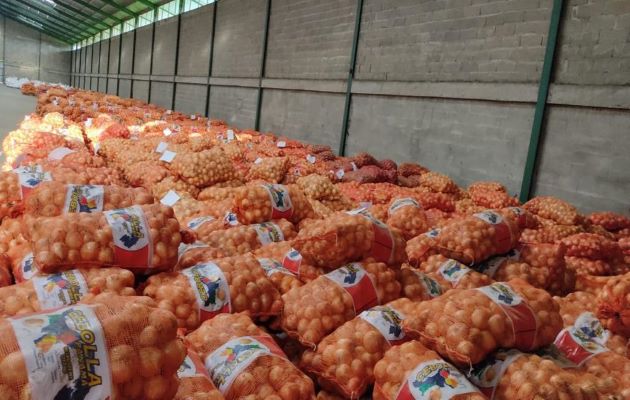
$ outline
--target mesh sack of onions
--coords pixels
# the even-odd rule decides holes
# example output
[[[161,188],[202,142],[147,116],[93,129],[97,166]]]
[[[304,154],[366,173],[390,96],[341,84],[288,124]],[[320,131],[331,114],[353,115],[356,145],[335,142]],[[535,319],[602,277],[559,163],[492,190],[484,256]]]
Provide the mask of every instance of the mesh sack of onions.
[[[224,216],[219,217],[219,215],[211,215],[199,215],[187,218],[184,219],[182,225],[196,233],[196,237],[204,237],[215,231],[226,229],[231,225],[223,218]],[[209,208],[209,211],[214,214],[215,207]]]
[[[459,370],[444,360],[436,353],[428,349],[417,341],[410,341],[398,346],[394,346],[385,352],[383,358],[376,363],[374,370],[375,385],[373,395],[374,400],[430,399],[441,400],[451,399],[456,400],[482,400],[486,398],[475,386],[471,384]]]
[[[301,228],[294,242],[294,247],[320,267],[329,269],[337,267],[345,263],[371,257],[391,265],[398,265],[406,260],[405,241],[401,234],[395,229],[391,229],[386,225],[373,217],[364,208],[345,213],[337,213],[323,220],[316,220],[310,221]]]
[[[342,198],[342,194],[329,178],[325,176],[313,174],[298,178],[297,183],[307,197],[316,200],[336,200]]]
[[[47,157],[49,161],[54,162],[61,166],[72,168],[75,168],[79,166],[87,167],[100,168],[105,167],[105,160],[101,157],[93,154],[87,150],[74,150],[63,147],[61,148],[57,148],[50,152]]]
[[[65,147],[73,149],[79,149],[84,148],[83,141],[69,140],[60,135],[54,133],[38,131],[33,132],[26,130],[19,129],[9,133],[2,143],[3,152],[6,156],[6,162],[14,167],[18,167],[22,158],[41,159],[46,158],[51,151],[59,147]]]
[[[27,215],[35,217],[50,217],[68,213],[84,212],[88,213],[129,207],[133,205],[152,204],[154,199],[149,192],[141,188],[127,188],[116,186],[82,185],[65,184],[57,182],[43,182],[32,190],[29,196],[24,202],[24,211]]]
[[[468,289],[477,288],[483,286],[489,285],[494,281],[491,277],[485,274],[476,271],[455,260],[447,258],[441,255],[434,255],[429,258],[419,266],[419,269],[438,282],[441,288],[445,291],[456,288],[461,289]]]
[[[233,202],[233,209],[240,222],[244,224],[260,223],[274,219],[284,218],[294,223],[298,223],[304,219],[314,217],[314,213],[308,200],[300,188],[294,185],[259,184],[261,185],[248,185],[236,191]]]
[[[263,270],[268,278],[273,284],[279,292],[280,294],[284,294],[295,288],[301,287],[303,284],[293,272],[285,268],[280,261],[268,258],[258,258],[257,260],[260,266]]]
[[[7,319],[0,320],[3,343],[0,347],[0,399],[52,398],[68,398],[79,389],[85,396],[97,398],[162,400],[173,399],[179,384],[176,373],[186,354],[184,345],[176,336],[177,324],[174,316],[170,313],[156,308],[150,299],[138,297],[121,297],[106,293],[90,299],[88,304],[77,304],[45,312]],[[62,372],[67,370],[84,371],[80,376]],[[39,362],[46,357],[47,363]]]
[[[235,188],[231,187],[225,187],[211,186],[203,189],[199,192],[198,199],[204,201],[209,201],[213,200],[216,201],[225,200],[229,200],[233,199],[236,192]]]
[[[400,284],[396,279],[396,274],[383,263],[367,260],[361,263],[351,263],[337,269],[283,295],[284,307],[281,323],[284,331],[292,337],[297,338],[303,345],[314,348],[324,337],[345,322],[351,320],[359,313],[371,307],[391,301],[399,297],[401,288]]]
[[[612,275],[612,267],[606,260],[595,260],[588,258],[565,256],[566,268],[574,271],[578,275],[584,275],[603,276]]]
[[[468,188],[468,193],[474,204],[487,208],[497,209],[512,206],[519,206],[519,201],[515,197],[511,197],[503,187],[499,190],[492,190],[494,189],[480,186],[472,186]]]
[[[436,239],[440,233],[441,229],[432,229],[407,241],[406,246],[406,251],[410,266],[418,267],[421,263],[426,261],[432,255],[440,254],[437,245],[437,241]]]
[[[563,200],[549,196],[539,196],[530,200],[523,205],[524,209],[543,218],[549,219],[560,225],[578,225],[582,222],[583,218],[574,206]]]
[[[515,219],[520,229],[534,229],[538,227],[538,222],[535,215],[521,207],[505,207],[496,211],[507,218]]]
[[[566,256],[585,258],[596,260],[608,260],[617,257],[620,253],[619,245],[614,241],[597,234],[587,233],[579,233],[564,238],[560,241],[566,246]]]
[[[447,176],[436,172],[431,171],[424,174],[420,176],[420,185],[428,189],[433,192],[457,194],[459,191],[459,187],[455,184],[453,180]]]
[[[199,241],[196,241],[192,243],[181,243],[178,252],[178,263],[174,269],[179,270],[190,267],[203,262],[220,259],[227,256],[223,250],[217,248],[213,248],[204,243]]]
[[[127,296],[135,296],[134,283],[134,276],[130,271],[118,268],[103,268],[101,269],[76,269],[48,275],[33,276],[30,280],[10,286],[0,288],[0,317],[4,318],[52,309],[75,304],[88,294],[109,293]]]
[[[223,314],[203,323],[198,329],[186,336],[186,343],[204,359],[205,365],[214,384],[227,400],[243,399],[260,400],[309,400],[315,398],[313,382],[289,361],[270,335],[258,327],[245,314]]]
[[[54,167],[47,170],[49,171],[53,181],[70,184],[108,185],[123,185],[122,179],[118,171],[112,168],[106,167],[98,168],[84,167],[80,168]]]
[[[151,297],[157,302],[159,307],[174,313],[177,318],[179,327],[189,330],[195,329],[205,320],[210,319],[221,313],[234,313],[245,312],[253,317],[278,316],[282,309],[282,302],[279,293],[260,267],[256,259],[250,256],[240,256],[204,262],[176,272],[160,273],[149,278],[143,290],[143,295]]]
[[[260,180],[272,183],[278,183],[282,182],[289,168],[289,158],[285,157],[272,157],[268,158],[261,158],[252,164],[246,177],[247,181]]]
[[[171,175],[169,171],[154,161],[139,161],[141,162],[134,163],[122,168],[124,178],[129,185],[137,187],[144,187],[151,190],[154,185]]]
[[[171,269],[177,262],[178,248],[181,241],[180,228],[171,208],[160,204],[152,204],[92,213],[74,213],[51,217],[34,219],[30,228],[30,238],[35,261],[42,272],[51,273],[78,267],[83,268],[109,266],[116,266],[128,268],[138,272],[161,271]]]
[[[494,211],[484,211],[449,223],[444,226],[436,238],[438,250],[444,255],[457,260],[467,265],[471,265],[482,262],[492,256],[506,253],[517,245],[520,231],[515,219],[506,217]]]
[[[209,373],[206,369],[203,361],[197,353],[189,349],[185,358],[177,373],[180,383],[176,394],[173,400],[223,400],[224,398],[213,383]]]
[[[563,326],[557,305],[546,291],[534,287],[521,280],[516,279],[508,282],[497,282],[485,287],[464,290],[454,289],[439,297],[424,303],[420,312],[407,318],[403,323],[405,331],[414,337],[419,337],[423,343],[458,365],[469,366],[482,360],[489,354],[498,348],[515,348],[525,351],[529,351],[550,344]]]
[[[253,251],[253,255],[258,258],[268,258],[280,263],[282,267],[289,271],[304,283],[309,282],[324,274],[324,269],[313,265],[313,262],[303,256],[299,251],[292,247],[291,242],[285,241],[271,243]]]
[[[184,180],[173,176],[167,176],[167,177],[153,184],[150,188],[152,193],[155,198],[162,198],[171,190],[182,195],[187,194],[194,198],[198,195],[199,189],[195,186],[190,184]]]
[[[24,243],[26,240],[24,236],[24,225],[22,216],[17,218],[4,218],[0,225],[0,254],[8,252],[13,247]]]
[[[595,212],[587,215],[587,221],[594,225],[598,225],[611,232],[615,232],[624,229],[630,228],[630,218],[624,215],[616,213],[610,212]]]
[[[474,266],[474,269],[484,274],[497,281],[506,281],[518,278],[523,280],[536,287],[546,289],[550,280],[550,269],[547,267],[535,268],[527,263],[520,260],[520,253],[516,248],[505,255],[493,257],[481,263]]]
[[[193,153],[183,153],[176,155],[172,162],[168,167],[188,183],[197,187],[203,187],[210,186],[216,183],[235,179],[236,173],[231,161],[219,146],[209,150]]]
[[[288,221],[282,219],[276,221],[250,225],[240,225],[231,227],[228,229],[213,231],[206,235],[197,235],[198,239],[212,247],[222,249],[226,255],[235,255],[244,254],[255,250],[275,242],[279,242],[293,239],[297,235],[294,226]]]
[[[374,381],[373,367],[392,346],[400,344],[406,341],[401,324],[407,314],[413,314],[420,305],[406,298],[402,298],[388,303],[382,306],[377,306],[363,312],[353,319],[343,324],[319,343],[316,350],[307,350],[303,353],[299,367],[317,378],[320,386],[329,390],[342,394],[345,398],[358,399]]]
[[[9,257],[4,254],[0,254],[0,288],[11,285],[13,283],[13,279],[11,273],[11,263]]]
[[[418,269],[411,268],[408,264],[404,264],[398,273],[398,279],[401,284],[402,290],[401,295],[413,301],[422,301],[431,299],[441,295],[445,290],[438,281]]]
[[[624,336],[630,338],[630,273],[614,277],[607,281],[601,290],[598,295],[598,304],[597,315],[606,329],[610,331]]]
[[[392,201],[389,205],[387,212],[387,223],[388,225],[397,229],[401,232],[406,240],[411,239],[427,231],[429,227],[424,211],[420,205],[415,199],[409,198],[399,198]]]

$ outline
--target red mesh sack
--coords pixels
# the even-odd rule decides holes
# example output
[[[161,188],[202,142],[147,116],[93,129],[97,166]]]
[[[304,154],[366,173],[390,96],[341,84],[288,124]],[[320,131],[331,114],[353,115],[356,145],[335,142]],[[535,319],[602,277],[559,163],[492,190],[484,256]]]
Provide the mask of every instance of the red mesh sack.
[[[213,382],[227,400],[232,400],[244,398],[255,400],[290,400],[315,399],[313,382],[291,363],[269,335],[259,328],[244,314],[222,314],[211,320],[205,321],[197,330],[186,336],[186,341],[204,360]]]
[[[196,241],[189,244],[181,243],[178,252],[178,262],[174,270],[179,270],[196,265],[204,261],[215,260],[227,257],[226,253],[222,250],[217,248],[213,248],[202,242]]]
[[[489,276],[471,269],[455,260],[447,258],[441,255],[433,255],[420,265],[419,269],[438,282],[441,288],[445,291],[456,288],[461,289],[469,289],[489,285],[494,281]]]
[[[440,233],[441,229],[433,229],[429,231],[417,236],[414,238],[407,241],[406,247],[406,251],[410,265],[417,267],[423,262],[433,255],[439,254],[439,251],[437,247],[437,241],[436,239]]]
[[[180,382],[178,390],[173,400],[222,400],[225,399],[214,385],[208,372],[205,367],[203,362],[197,353],[191,350],[188,350],[186,357],[177,372]]]
[[[167,166],[184,180],[190,184],[199,187],[211,186],[216,183],[232,180],[236,178],[236,172],[230,159],[219,146],[211,149],[198,152],[182,152],[175,155],[173,161]]]
[[[555,243],[564,238],[584,231],[583,227],[576,225],[551,225],[547,226],[543,226],[537,229],[524,229],[521,235],[520,241],[524,243]]]
[[[162,271],[173,267],[177,262],[177,252],[181,239],[178,223],[171,208],[160,204],[133,206],[128,208],[94,213],[74,213],[53,217],[35,219],[30,229],[31,243],[38,268],[45,273],[50,273],[77,267],[121,266],[139,271]]]
[[[33,398],[69,398],[78,390],[86,396],[94,396],[98,398],[113,398],[159,400],[171,399],[175,395],[179,383],[176,373],[185,356],[185,349],[182,343],[176,336],[177,325],[174,316],[166,311],[155,308],[149,299],[134,297],[120,297],[109,294],[102,294],[90,300],[88,304],[78,304],[42,313],[32,314],[17,318],[0,320],[0,331],[4,339],[0,348],[0,397],[4,399]],[[68,374],[68,368],[86,373]],[[44,356],[47,363],[40,363]]]
[[[179,327],[191,330],[196,328],[205,320],[210,319],[221,313],[233,313],[245,312],[254,317],[271,316],[278,316],[283,308],[280,295],[258,264],[257,260],[249,256],[241,256],[209,261],[175,272],[162,273],[149,277],[143,290],[143,294],[154,299],[160,307],[174,313],[177,318]]]
[[[608,231],[616,231],[624,229],[630,228],[630,219],[626,216],[619,214],[611,212],[595,212],[588,215],[587,220],[589,222],[592,224],[601,226]]]
[[[619,255],[620,251],[618,244],[614,241],[599,235],[590,233],[580,233],[563,238],[562,242],[566,247],[566,255],[573,257],[587,258],[595,260],[608,260]]]
[[[420,337],[421,341],[458,365],[467,366],[477,363],[498,348],[515,348],[528,351],[551,343],[562,327],[562,321],[557,305],[546,291],[534,287],[521,280],[516,279],[508,282],[497,282],[481,288],[464,290],[454,289],[435,299],[425,302],[421,312],[406,319],[403,324],[405,331],[414,337]]]
[[[598,304],[597,315],[606,329],[608,329],[612,332],[630,338],[630,273],[623,275],[614,277],[606,282],[598,295]]]
[[[408,264],[404,264],[398,273],[398,280],[400,281],[402,289],[401,295],[413,301],[421,301],[428,300],[440,296],[446,289],[442,287],[438,281],[421,271],[410,267]]]
[[[295,185],[260,184],[256,185],[246,186],[236,191],[233,202],[233,209],[239,221],[244,224],[259,223],[282,218],[297,223],[306,218],[314,217],[312,208],[306,197],[299,187]]]
[[[386,351],[383,358],[377,362],[374,369],[375,385],[373,395],[373,400],[420,399],[427,399],[482,400],[486,398],[466,378],[457,368],[445,361],[437,354],[427,348],[417,341],[410,341],[399,346],[395,346]]]
[[[266,258],[258,258],[257,260],[260,266],[264,271],[266,275],[276,288],[280,294],[284,294],[295,288],[301,287],[303,284],[294,273],[284,267],[282,263],[274,259]]]
[[[603,260],[595,260],[587,258],[566,256],[565,259],[567,269],[574,271],[578,275],[584,275],[603,276],[612,275],[612,269],[611,265],[607,262]]]
[[[391,301],[399,297],[401,288],[400,284],[396,279],[395,272],[382,263],[374,262],[369,260],[361,263],[352,263],[337,269],[283,295],[284,307],[281,321],[283,330],[306,346],[313,347],[335,329],[361,312],[371,307]]]
[[[289,159],[286,157],[272,157],[268,158],[258,158],[251,166],[248,173],[247,178],[248,181],[257,180],[273,183],[280,183],[284,178],[289,168]]]
[[[387,223],[388,225],[397,229],[402,233],[404,238],[408,240],[413,238],[428,230],[429,226],[423,210],[418,202],[411,198],[398,198],[391,202],[388,209],[388,214]]]
[[[306,350],[302,355],[300,367],[307,372],[317,377],[319,385],[325,388],[342,394],[345,398],[358,399],[374,381],[373,369],[376,362],[380,360],[388,349],[405,341],[405,337],[401,324],[406,315],[414,313],[420,304],[405,298],[400,298],[384,305],[372,308],[363,312],[353,319],[343,324],[319,343],[316,350]]]
[[[420,180],[420,185],[434,192],[445,193],[451,193],[455,194],[458,193],[459,189],[452,179],[445,175],[435,172],[431,171],[421,175]]]
[[[274,243],[262,247],[253,251],[254,256],[258,258],[269,258],[278,262],[286,269],[296,276],[303,282],[308,282],[313,280],[325,273],[324,269],[314,266],[312,262],[306,258],[297,250],[293,248],[291,242],[285,241]]]

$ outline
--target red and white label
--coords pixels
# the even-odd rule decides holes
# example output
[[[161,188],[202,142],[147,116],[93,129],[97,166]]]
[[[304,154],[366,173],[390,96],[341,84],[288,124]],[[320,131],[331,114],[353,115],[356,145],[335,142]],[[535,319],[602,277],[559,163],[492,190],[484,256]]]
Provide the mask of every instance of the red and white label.
[[[354,306],[355,314],[375,306],[379,304],[379,301],[376,289],[372,280],[360,263],[352,263],[343,266],[323,276],[329,279],[342,288],[352,297]]]
[[[216,349],[205,358],[205,366],[209,373],[213,382],[220,392],[225,395],[229,390],[234,380],[258,358],[264,356],[274,356],[287,359],[284,353],[271,337],[265,336],[245,336],[230,340]]]
[[[359,317],[371,325],[392,345],[397,345],[403,343],[406,338],[402,326],[402,322],[405,317],[402,313],[390,306],[377,306],[360,313]]]
[[[13,171],[18,175],[18,180],[21,189],[20,194],[22,199],[26,199],[34,187],[45,181],[52,181],[52,177],[50,173],[42,170],[41,166],[37,165],[32,166],[20,167]]]
[[[534,348],[537,331],[538,322],[534,313],[524,299],[507,284],[500,282],[476,289],[485,295],[502,309],[511,322],[514,336],[515,336],[515,348],[526,351]]]
[[[150,240],[150,234],[144,213],[139,205],[126,208],[113,210],[104,212],[105,217],[112,230],[112,235],[115,247],[114,252],[115,264],[131,268],[147,268],[151,265],[152,251],[152,244]]]
[[[507,262],[511,260],[520,260],[520,251],[516,249],[512,249],[508,254],[500,256],[496,256],[489,259],[479,264],[475,268],[476,270],[492,278],[493,278],[499,268],[503,266]]]
[[[412,198],[399,198],[401,199],[396,199],[390,206],[388,210],[388,215],[391,216],[397,211],[402,208],[407,207],[421,208],[420,204],[414,199]]]
[[[191,244],[180,243],[179,247],[178,248],[178,260],[182,259],[181,258],[187,251],[198,248],[206,248],[210,247],[206,244],[200,241],[197,241]]]
[[[85,279],[79,270],[70,270],[58,273],[33,277],[32,282],[41,310],[51,309],[70,305],[78,303],[89,291],[88,286]]]
[[[473,369],[466,375],[474,385],[478,387],[483,394],[492,400],[497,387],[508,367],[516,360],[524,354],[514,348],[509,350],[499,350],[480,363],[475,365]]]
[[[509,224],[506,223],[501,215],[492,211],[484,211],[484,212],[473,214],[473,216],[493,226],[494,228],[494,238],[493,242],[496,247],[497,253],[501,254],[509,251],[512,247],[512,233]]]
[[[381,262],[390,263],[392,259],[395,250],[394,247],[394,241],[389,227],[381,221],[377,219],[368,212],[366,208],[363,207],[358,209],[346,212],[351,215],[358,215],[362,216],[371,222],[372,224],[374,235],[374,239],[370,253],[368,256],[372,257]]]
[[[272,210],[271,219],[278,219],[282,218],[289,219],[293,215],[294,211],[288,188],[284,185],[272,184],[260,184],[269,194]]]
[[[508,207],[509,210],[516,216],[519,227],[525,227],[527,224],[527,216],[525,210],[519,207]]]
[[[200,320],[203,321],[222,313],[231,313],[231,304],[229,286],[224,274],[218,266],[211,262],[207,262],[182,270],[181,273],[185,275],[194,291],[199,309]]]
[[[293,248],[290,249],[285,255],[282,261],[282,266],[291,272],[299,277],[300,275],[300,267],[302,263],[303,258],[299,251]]]
[[[420,283],[423,287],[425,292],[430,298],[434,298],[440,296],[443,291],[441,285],[434,279],[428,276],[422,272],[412,269],[414,273],[418,278]]]
[[[38,273],[38,269],[34,261],[34,256],[32,252],[30,252],[21,260],[17,270],[14,270],[14,272],[16,283],[20,283],[31,279]]]
[[[441,264],[437,272],[446,280],[452,284],[453,288],[455,288],[463,277],[467,274],[471,272],[471,269],[462,264],[457,261],[452,259],[448,259],[448,260]]]
[[[259,258],[258,261],[261,267],[265,272],[268,277],[269,277],[276,273],[281,273],[293,276],[294,274],[290,271],[283,267],[281,263],[275,260],[267,258]]]
[[[563,356],[572,362],[579,366],[587,360],[595,355],[609,351],[606,344],[610,335],[608,331],[604,329],[599,320],[591,312],[584,312],[576,320],[573,326],[562,330],[555,339],[554,344]]]
[[[82,212],[89,213],[102,211],[104,202],[104,190],[103,186],[95,185],[66,185],[66,194],[63,211],[66,213],[73,213]]]
[[[440,359],[436,359],[420,363],[406,378],[396,396],[396,400],[433,400],[440,399],[447,400],[459,395],[474,393],[479,393],[478,389],[468,381],[464,375],[452,365]]]
[[[284,236],[282,230],[279,226],[274,223],[268,222],[263,223],[251,225],[252,228],[256,231],[258,238],[259,242],[264,246],[271,243],[276,242],[284,241]]]
[[[204,224],[210,222],[212,222],[216,220],[214,217],[210,216],[201,216],[203,217],[198,217],[188,221],[187,226],[189,228],[196,231],[197,230]]]
[[[187,355],[177,371],[177,375],[181,380],[181,378],[204,377],[211,381],[210,376],[204,365],[204,364],[200,357],[192,350],[188,350]]]

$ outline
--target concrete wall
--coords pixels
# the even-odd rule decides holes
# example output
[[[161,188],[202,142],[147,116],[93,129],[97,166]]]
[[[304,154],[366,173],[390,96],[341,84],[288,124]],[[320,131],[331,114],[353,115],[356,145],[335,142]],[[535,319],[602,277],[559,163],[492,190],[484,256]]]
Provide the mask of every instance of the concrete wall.
[[[552,0],[364,0],[351,96],[346,154],[368,151],[381,158],[418,162],[453,177],[462,186],[477,180],[500,180],[516,195],[520,191],[549,28]],[[101,68],[99,78],[107,78],[107,92],[142,98],[163,106],[189,113],[204,113],[240,128],[254,128],[258,119],[260,129],[339,149],[358,0],[273,0],[270,10],[264,75],[261,71],[267,3],[262,0],[221,0],[213,4],[138,30],[135,38],[145,44],[136,46],[134,76],[125,66],[117,73],[119,37],[109,40],[108,75]],[[533,190],[534,194],[558,194],[586,211],[603,208],[630,213],[630,148],[630,2],[619,0],[566,0]],[[77,54],[74,70],[79,80],[94,75],[85,71],[87,48]],[[156,29],[153,47],[146,45],[151,29]],[[153,59],[149,74],[145,60]]]

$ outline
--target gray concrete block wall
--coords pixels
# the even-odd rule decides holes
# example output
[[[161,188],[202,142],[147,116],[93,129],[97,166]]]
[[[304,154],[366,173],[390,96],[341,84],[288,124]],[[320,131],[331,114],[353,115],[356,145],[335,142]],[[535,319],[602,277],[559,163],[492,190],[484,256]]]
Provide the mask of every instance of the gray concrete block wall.
[[[255,120],[257,93],[257,89],[242,87],[216,86],[212,86],[210,91],[209,108],[209,115],[211,118],[223,120],[229,124],[238,128],[243,129],[253,128],[255,124]]]
[[[629,167],[630,141],[629,137],[630,127],[630,115],[627,111],[611,110],[585,109],[557,106],[551,106],[548,112],[544,145],[541,150],[540,161],[535,188],[536,195],[552,195],[559,196],[575,204],[584,212],[606,209],[630,213],[630,180]]]
[[[296,91],[265,89],[263,93],[261,117],[261,131],[269,131],[305,141],[311,143],[327,144],[334,148],[338,148],[343,113],[344,95],[329,93],[313,93],[301,91]]]
[[[99,59],[101,50],[100,47],[101,47],[100,42],[98,42],[93,45],[92,52],[92,61],[91,59],[92,66],[92,70],[91,68],[92,73],[98,73],[99,65]]]
[[[126,79],[119,79],[118,86],[118,94],[120,97],[124,97],[128,98],[132,96],[131,95],[132,80]]]
[[[91,77],[90,86],[90,90],[95,91],[99,90],[98,89],[98,78],[96,77]]]
[[[534,82],[539,79],[549,21],[551,0],[478,0],[474,1],[440,0],[427,1],[407,0],[365,0],[356,72],[357,79],[404,81],[465,81],[502,82]]]
[[[109,73],[114,74],[119,72],[118,67],[119,60],[120,40],[120,36],[116,36],[111,38],[110,45],[111,49],[110,50],[110,54],[108,62],[109,62]]]
[[[46,35],[42,34],[40,48],[40,80],[48,82],[70,84],[71,53],[68,45]]]
[[[153,75],[173,75],[175,72],[175,59],[177,43],[177,17],[173,17],[156,23],[154,45],[153,49],[154,53],[153,58]]]
[[[14,21],[10,19],[6,19],[5,26],[5,76],[10,76],[23,77],[31,79],[38,79],[39,73],[39,53],[40,33],[30,28],[25,25]]]
[[[121,42],[120,65],[120,74],[132,74],[133,72],[132,68],[133,64],[134,52],[134,35],[133,30],[132,32],[128,32],[121,35]]]
[[[209,68],[212,27],[214,5],[209,5],[181,15],[181,24],[180,41],[177,72],[179,76],[207,76],[209,72]]]
[[[561,83],[584,85],[626,85],[630,84],[630,20],[630,1],[620,0],[569,0],[567,2],[563,28],[561,32],[556,82]]]
[[[107,91],[107,79],[105,78],[98,78],[98,82],[97,91],[104,93]]]
[[[266,76],[274,78],[337,79],[347,77],[355,20],[356,0],[323,0],[319,1],[301,0],[274,0],[272,4],[266,64]]]
[[[153,25],[147,25],[136,30],[136,50],[134,53],[135,60],[134,61],[134,74],[150,74],[151,61]],[[135,96],[135,90],[134,92],[134,98]]]
[[[102,42],[101,40],[100,51],[100,55],[99,72],[102,74],[107,73],[108,69],[109,44],[110,46],[109,40],[103,40]]]
[[[112,95],[116,95],[117,93],[118,83],[118,79],[114,78],[109,78],[107,82],[107,86],[106,93]]]
[[[133,83],[133,98],[142,100],[146,102],[148,102],[149,98],[149,90],[150,82],[146,81],[134,80]]]
[[[347,145],[349,154],[365,151],[372,153],[378,158],[390,158],[399,162],[414,161],[450,176],[459,184],[465,186],[476,180],[498,180],[505,184],[513,195],[519,191],[528,146],[533,114],[533,105],[508,104],[457,100],[354,95],[350,115],[351,121]]]
[[[82,47],[84,48],[81,48],[80,61],[80,71],[81,73],[85,73],[86,71],[86,47]]]
[[[205,115],[207,89],[207,85],[189,84],[178,83],[176,86],[175,103],[175,110],[188,114],[196,113],[197,114]]]
[[[260,72],[263,32],[265,19],[266,1],[258,0],[223,0],[216,3],[217,21],[215,31],[216,38],[214,44],[213,68],[212,75],[220,77],[258,77]]]
[[[151,103],[161,106],[167,109],[172,109],[173,89],[173,83],[167,82],[163,82],[151,81],[151,95],[150,99]]]
[[[93,49],[93,45],[88,45],[86,48],[86,56],[85,61],[86,65],[85,69],[86,73],[92,73],[92,69]]]
[[[0,80],[4,81],[4,43],[5,21],[5,17],[2,15],[0,15]]]

